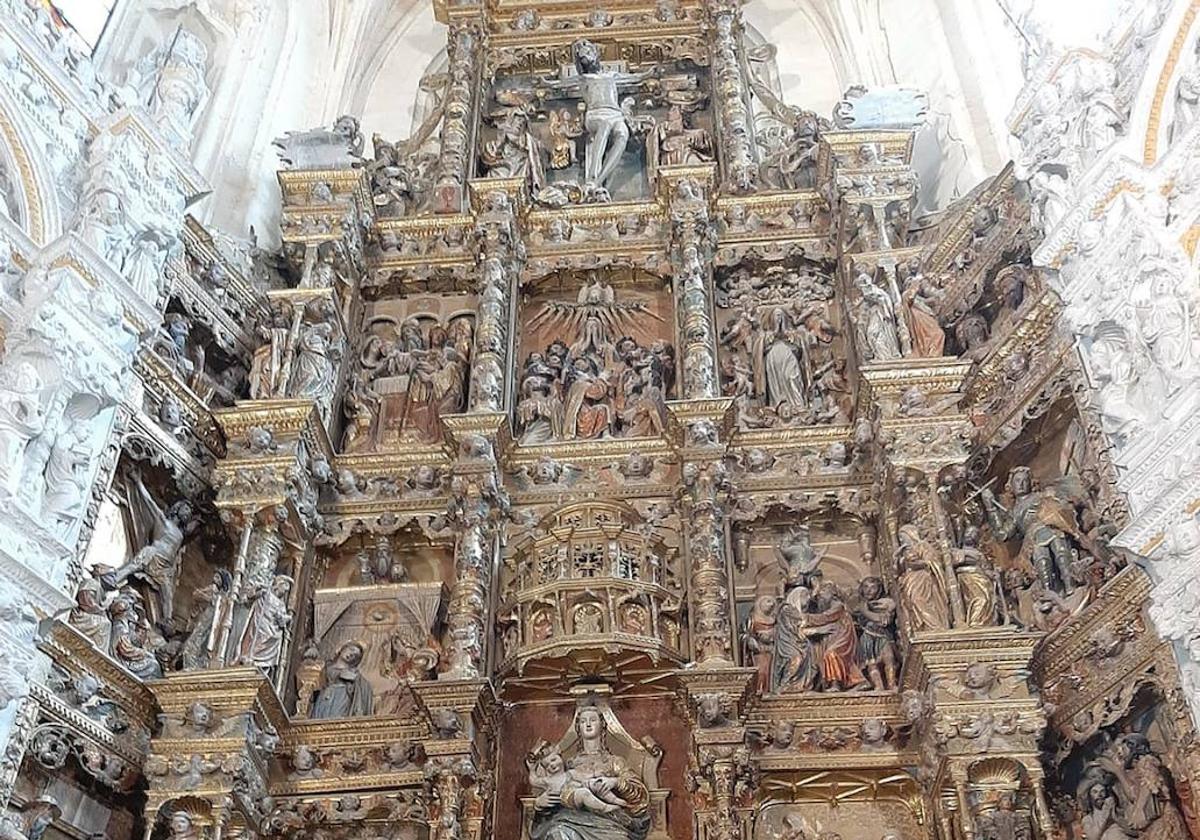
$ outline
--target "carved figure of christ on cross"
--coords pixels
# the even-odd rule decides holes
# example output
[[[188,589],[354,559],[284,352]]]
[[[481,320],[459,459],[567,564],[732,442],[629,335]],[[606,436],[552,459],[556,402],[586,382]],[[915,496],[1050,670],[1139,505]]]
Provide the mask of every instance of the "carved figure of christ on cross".
[[[603,189],[619,163],[630,136],[630,129],[619,99],[619,87],[638,85],[662,71],[657,67],[639,74],[622,73],[604,68],[601,63],[599,46],[589,40],[582,38],[574,42],[573,49],[577,75],[569,78],[548,80],[551,89],[579,94],[586,107],[584,123],[587,135],[584,170],[585,183],[591,187]]]

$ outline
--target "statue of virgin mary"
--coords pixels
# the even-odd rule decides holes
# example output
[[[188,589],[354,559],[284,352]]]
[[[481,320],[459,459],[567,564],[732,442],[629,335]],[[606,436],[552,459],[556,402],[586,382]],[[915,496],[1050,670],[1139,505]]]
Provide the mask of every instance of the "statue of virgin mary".
[[[650,793],[644,781],[632,770],[624,759],[613,754],[607,746],[607,724],[600,710],[592,706],[581,706],[576,713],[574,728],[577,739],[577,751],[565,760],[557,749],[547,747],[530,757],[530,784],[536,794],[533,819],[529,834],[531,840],[644,840],[651,826]]]

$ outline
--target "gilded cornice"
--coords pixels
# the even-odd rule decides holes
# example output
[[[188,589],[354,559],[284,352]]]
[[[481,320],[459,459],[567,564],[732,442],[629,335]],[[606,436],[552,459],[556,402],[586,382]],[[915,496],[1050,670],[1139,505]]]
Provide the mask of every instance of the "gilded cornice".
[[[72,674],[84,672],[94,675],[103,683],[107,694],[119,703],[124,711],[146,728],[152,728],[155,723],[158,707],[155,694],[141,681],[107,655],[96,648],[89,640],[68,624],[55,618],[42,621],[37,639],[37,647],[62,668]]]
[[[780,776],[793,772],[807,773],[840,770],[851,771],[878,772],[883,778],[893,775],[898,767],[912,767],[920,762],[919,754],[914,750],[888,746],[868,751],[860,749],[818,751],[814,750],[798,751],[763,752],[754,755],[755,764],[764,775],[763,787],[769,802],[771,789],[784,789],[785,785],[779,781]],[[815,797],[813,801],[826,801]],[[862,787],[861,781],[856,787]]]
[[[805,725],[812,724],[857,726],[864,718],[878,718],[898,724],[901,718],[901,699],[897,692],[881,693],[875,692],[830,694],[811,692],[785,692],[756,697],[747,715],[747,727],[778,721],[802,721]]]
[[[306,201],[309,190],[316,184],[328,184],[336,196],[349,196],[360,207],[373,207],[366,171],[359,166],[333,169],[284,169],[277,172],[284,203],[288,210],[305,209],[321,209],[326,211],[340,209],[344,202],[337,201],[322,205],[308,205]],[[297,202],[293,199],[303,195],[305,200]]]
[[[254,313],[262,307],[261,297],[238,264],[223,254],[217,245],[211,232],[190,214],[185,217],[184,226],[181,233],[187,252],[207,267],[215,264],[220,266],[225,274],[225,289],[247,313]],[[212,318],[229,329],[230,333],[249,353],[258,345],[256,339],[245,329],[246,325],[237,323],[218,305],[212,311]],[[202,291],[210,303],[215,305],[208,290],[196,283],[189,272],[180,272],[181,281]]]
[[[988,207],[998,210],[1010,197],[1017,184],[1015,171],[1011,162],[991,180],[981,194],[964,206],[959,214],[949,224],[939,228],[938,243],[931,252],[926,268],[927,273],[939,273],[948,271],[959,254],[972,243],[975,236],[973,228],[975,211],[981,207]],[[961,296],[960,289],[977,283],[976,273],[990,268],[1004,245],[1020,226],[1020,218],[1006,218],[1000,213],[1003,236],[997,232],[988,237],[995,244],[976,256],[972,270],[966,272],[947,289],[947,297],[957,300]]]
[[[506,469],[513,469],[536,463],[541,458],[549,457],[561,462],[582,465],[603,465],[617,462],[633,453],[659,458],[671,455],[676,451],[668,437],[663,436],[648,438],[613,438],[590,441],[573,441],[538,444],[525,444],[513,443],[504,451],[503,462]]]
[[[218,671],[202,670],[173,672],[158,680],[148,681],[146,685],[153,693],[164,712],[180,714],[196,702],[201,702],[218,712],[254,712],[283,733],[288,725],[288,716],[268,679],[257,669],[250,667],[230,667]],[[240,742],[246,743],[244,735]]]
[[[156,402],[160,405],[166,394],[172,395],[180,404],[189,429],[216,457],[222,457],[226,450],[225,438],[208,406],[184,383],[180,380],[174,370],[148,345],[143,345],[134,359],[134,370],[150,391],[157,397]]]
[[[152,418],[140,410],[130,411],[130,424],[121,441],[122,451],[136,460],[143,460],[166,466],[173,475],[180,490],[193,499],[211,482],[212,462],[202,462],[184,447],[175,436],[166,431]]]
[[[241,441],[252,428],[261,427],[269,429],[277,442],[302,440],[310,446],[318,441],[324,441],[311,449],[313,454],[329,450],[328,437],[317,413],[315,405],[311,400],[285,399],[239,401],[234,407],[215,410],[213,415],[228,441]],[[236,460],[236,462],[258,460],[253,458]],[[235,463],[234,458],[226,463]]]
[[[864,385],[864,398],[875,404],[891,399],[898,399],[903,392],[912,387],[918,387],[929,397],[960,392],[972,362],[949,358],[935,359],[902,359],[894,361],[869,363],[858,369]]]
[[[815,425],[766,429],[738,429],[734,431],[730,447],[733,451],[744,451],[757,448],[767,451],[788,450],[799,448],[825,448],[829,443],[846,441],[852,436],[853,426],[839,425]]]
[[[1092,644],[1093,634],[1102,627],[1121,623],[1141,614],[1148,601],[1152,586],[1149,576],[1139,567],[1130,564],[1098,591],[1094,599],[1078,614],[1070,618],[1040,644],[1032,661],[1032,667],[1039,682],[1046,683],[1075,665],[1085,656]]]

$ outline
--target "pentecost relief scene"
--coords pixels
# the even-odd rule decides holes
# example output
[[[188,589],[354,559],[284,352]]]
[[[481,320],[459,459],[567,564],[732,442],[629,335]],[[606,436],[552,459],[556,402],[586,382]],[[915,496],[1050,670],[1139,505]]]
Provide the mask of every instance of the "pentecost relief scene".
[[[0,0],[0,840],[1200,840],[1200,295],[1196,271],[1200,224],[1200,17],[1189,0],[883,0],[617,0],[364,0],[310,4],[268,0]]]

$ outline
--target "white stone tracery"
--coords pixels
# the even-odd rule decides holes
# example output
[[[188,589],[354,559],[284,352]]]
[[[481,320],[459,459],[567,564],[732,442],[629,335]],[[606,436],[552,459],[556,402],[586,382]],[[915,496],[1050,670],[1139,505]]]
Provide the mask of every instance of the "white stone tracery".
[[[1156,583],[1151,614],[1164,637],[1174,640],[1193,714],[1200,720],[1200,535],[1195,513],[1200,496],[1200,367],[1200,317],[1194,230],[1200,215],[1200,194],[1195,173],[1200,149],[1200,127],[1192,108],[1200,34],[1193,3],[1161,0],[1118,22],[1098,52],[1054,44],[1028,71],[1027,83],[1009,124],[1019,141],[1018,157],[1039,208],[1044,238],[1034,255],[1035,263],[1056,270],[1051,276],[1066,305],[1065,327],[1075,335],[1119,473],[1118,486],[1129,502],[1131,520],[1115,542],[1140,555]]]

